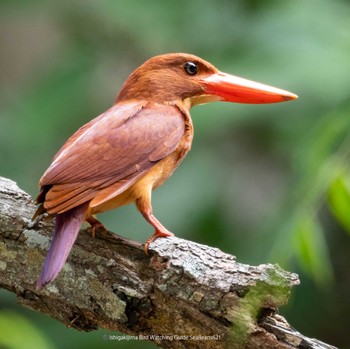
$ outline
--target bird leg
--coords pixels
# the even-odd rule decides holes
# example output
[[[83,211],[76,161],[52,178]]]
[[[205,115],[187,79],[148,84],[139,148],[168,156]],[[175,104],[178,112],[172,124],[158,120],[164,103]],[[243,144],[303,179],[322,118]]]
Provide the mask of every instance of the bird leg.
[[[155,232],[154,233],[151,237],[146,240],[144,247],[145,252],[148,256],[148,250],[149,244],[156,240],[159,237],[164,237],[173,236],[174,234],[165,228],[157,219],[153,214],[152,211],[152,207],[150,202],[150,198],[151,197],[147,198],[142,197],[136,200],[136,205],[138,209],[143,216],[146,220],[149,223],[155,228]]]
[[[91,233],[93,238],[95,238],[95,232],[99,230],[107,230],[103,224],[93,216],[92,215],[88,217],[87,216],[86,220],[91,226]]]

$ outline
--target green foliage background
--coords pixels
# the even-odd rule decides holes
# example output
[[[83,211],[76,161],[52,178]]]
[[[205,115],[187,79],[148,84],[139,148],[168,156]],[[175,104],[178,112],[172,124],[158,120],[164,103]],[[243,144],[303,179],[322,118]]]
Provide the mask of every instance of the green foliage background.
[[[0,0],[0,175],[16,180],[19,186],[35,197],[38,180],[63,142],[79,127],[108,108],[128,74],[149,57],[165,52],[187,52],[196,54],[211,62],[221,70],[289,90],[299,95],[299,101],[273,105],[245,105],[218,103],[194,108],[191,112],[195,127],[195,139],[191,153],[169,181],[154,193],[153,205],[157,217],[178,236],[218,247],[237,256],[240,261],[252,264],[271,262],[300,274],[301,286],[295,288],[289,305],[280,310],[300,332],[344,348],[350,346],[348,333],[350,304],[349,252],[350,212],[349,174],[350,130],[350,3],[344,0],[294,1],[220,0],[163,1],[159,0],[66,0],[38,1]],[[18,306],[12,294],[0,290],[0,347],[11,348],[141,348],[155,348],[153,344],[134,341],[103,341],[104,332],[80,333],[44,316]],[[143,242],[153,232],[132,205],[103,215],[102,220],[112,230]]]

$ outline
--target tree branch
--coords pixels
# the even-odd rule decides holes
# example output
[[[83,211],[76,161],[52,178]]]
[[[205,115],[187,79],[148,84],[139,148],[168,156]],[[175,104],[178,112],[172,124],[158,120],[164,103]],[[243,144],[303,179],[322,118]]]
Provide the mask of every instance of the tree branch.
[[[54,223],[43,220],[32,223],[31,218],[35,208],[31,198],[12,181],[0,177],[0,287],[15,293],[21,304],[46,314],[78,330],[89,331],[101,328],[123,332],[141,339],[148,339],[165,348],[335,348],[319,341],[305,337],[290,327],[284,318],[276,314],[277,308],[287,303],[292,286],[299,283],[298,276],[284,271],[276,265],[269,264],[256,266],[245,265],[237,262],[234,256],[226,254],[215,248],[176,238],[159,239],[150,245],[150,256],[145,255],[142,245],[109,232],[99,232],[94,240],[88,230],[82,230],[69,259],[56,281],[39,291],[35,291],[35,282],[39,275],[49,245]]]

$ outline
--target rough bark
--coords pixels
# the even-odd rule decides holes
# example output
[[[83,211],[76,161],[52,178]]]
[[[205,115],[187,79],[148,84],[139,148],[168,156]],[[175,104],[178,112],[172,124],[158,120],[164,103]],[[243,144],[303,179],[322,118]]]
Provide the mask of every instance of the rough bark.
[[[245,265],[237,262],[235,257],[222,252],[218,249],[176,238],[159,239],[150,245],[150,256],[145,255],[142,245],[109,232],[99,232],[93,240],[89,229],[82,230],[65,267],[56,281],[39,291],[35,291],[35,282],[40,272],[49,245],[54,223],[43,220],[31,222],[31,217],[35,209],[32,199],[12,181],[0,177],[0,287],[15,293],[21,304],[46,314],[77,330],[90,331],[99,328],[122,332],[138,339],[148,339],[165,348],[335,348],[316,340],[305,337],[290,327],[286,320],[276,313],[278,308],[287,303],[292,286],[299,284],[298,275],[284,271],[276,265],[269,264],[256,266]]]

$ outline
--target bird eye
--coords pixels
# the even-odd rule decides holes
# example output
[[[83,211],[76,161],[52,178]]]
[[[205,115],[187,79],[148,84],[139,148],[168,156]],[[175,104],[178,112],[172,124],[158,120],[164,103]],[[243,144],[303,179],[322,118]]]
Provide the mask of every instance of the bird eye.
[[[186,62],[184,65],[184,69],[189,75],[193,75],[197,74],[198,70],[198,67],[196,63],[192,62]]]

